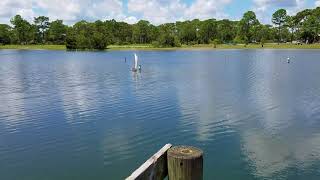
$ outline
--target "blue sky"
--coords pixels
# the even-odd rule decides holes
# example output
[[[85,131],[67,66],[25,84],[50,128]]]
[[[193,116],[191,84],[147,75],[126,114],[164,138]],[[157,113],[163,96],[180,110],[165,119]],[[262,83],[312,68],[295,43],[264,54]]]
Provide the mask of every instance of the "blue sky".
[[[242,17],[243,13],[249,10],[256,12],[257,16],[262,23],[270,23],[271,15],[276,9],[283,8],[287,9],[289,14],[295,14],[296,12],[306,8],[314,8],[320,5],[320,0],[0,0],[0,23],[9,23],[10,18],[16,14],[20,14],[25,18],[30,21],[35,17],[41,15],[49,16],[51,20],[60,19],[64,20],[67,24],[71,24],[82,19],[92,21],[99,19],[115,19],[119,21],[125,21],[129,23],[134,23],[141,19],[147,20],[155,24],[159,24],[167,22],[173,22],[178,20],[199,19],[205,19],[212,18],[221,19],[226,18],[234,20],[238,20]]]

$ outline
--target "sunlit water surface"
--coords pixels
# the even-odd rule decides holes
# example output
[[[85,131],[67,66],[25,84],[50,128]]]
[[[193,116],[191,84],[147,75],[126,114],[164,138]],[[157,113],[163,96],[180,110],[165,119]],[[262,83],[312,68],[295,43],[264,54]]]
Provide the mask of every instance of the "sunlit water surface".
[[[228,50],[206,51],[137,51],[143,70],[137,74],[130,72],[134,51],[89,52],[31,51],[1,50],[0,55],[0,180],[84,180],[123,179],[166,143],[191,145],[204,149],[204,179],[291,179],[320,179],[320,51],[314,50]],[[287,57],[291,57],[291,63],[287,64]]]

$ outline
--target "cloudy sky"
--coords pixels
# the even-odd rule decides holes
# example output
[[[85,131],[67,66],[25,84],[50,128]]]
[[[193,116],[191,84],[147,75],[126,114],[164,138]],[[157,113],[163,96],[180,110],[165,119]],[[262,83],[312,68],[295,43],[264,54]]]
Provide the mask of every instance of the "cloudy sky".
[[[71,24],[82,19],[92,21],[99,19],[114,19],[130,23],[134,23],[138,20],[145,19],[155,24],[160,24],[166,22],[173,22],[179,20],[184,20],[197,18],[201,19],[214,18],[218,19],[227,18],[236,20],[241,18],[242,14],[247,11],[252,10],[256,12],[259,19],[265,23],[270,23],[270,19],[272,12],[279,8],[286,8],[291,14],[305,8],[313,8],[320,5],[320,0],[0,0],[0,23],[8,23],[11,17],[16,14],[20,14],[29,21],[33,19],[33,17],[41,15],[49,16],[51,20],[60,19],[64,20],[66,23]]]

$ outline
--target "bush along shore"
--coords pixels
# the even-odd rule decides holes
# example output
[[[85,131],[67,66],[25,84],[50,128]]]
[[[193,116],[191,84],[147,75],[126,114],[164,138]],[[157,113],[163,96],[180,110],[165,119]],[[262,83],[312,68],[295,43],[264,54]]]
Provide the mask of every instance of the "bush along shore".
[[[62,20],[58,20],[50,21],[49,17],[41,16],[34,18],[33,22],[29,22],[19,15],[12,17],[11,24],[0,24],[0,49],[48,49],[61,50],[65,49],[72,50],[94,50],[117,49],[177,49],[181,48],[185,49],[204,48],[230,49],[249,48],[319,48],[320,34],[320,7],[313,9],[305,9],[292,16],[288,16],[286,9],[279,9],[272,15],[271,24],[261,24],[253,11],[247,11],[239,21],[233,21],[226,19],[220,20],[212,19],[202,20],[196,19],[187,21],[154,25],[147,21],[141,20],[134,24],[130,24],[113,20],[89,22],[83,20],[78,22],[71,26],[65,25]]]

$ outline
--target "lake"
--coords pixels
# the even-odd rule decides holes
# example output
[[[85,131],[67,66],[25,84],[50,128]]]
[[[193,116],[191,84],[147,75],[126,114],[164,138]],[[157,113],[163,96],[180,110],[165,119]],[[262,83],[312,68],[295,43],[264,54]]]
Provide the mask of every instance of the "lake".
[[[0,180],[82,180],[123,179],[163,146],[167,143],[189,145],[201,148],[204,152],[204,179],[239,179],[320,179],[320,50],[250,50],[138,51],[80,52],[21,50],[0,50]],[[139,55],[142,73],[132,73],[130,69],[133,63],[133,56],[135,52]],[[287,63],[287,57],[291,57],[291,62]]]

